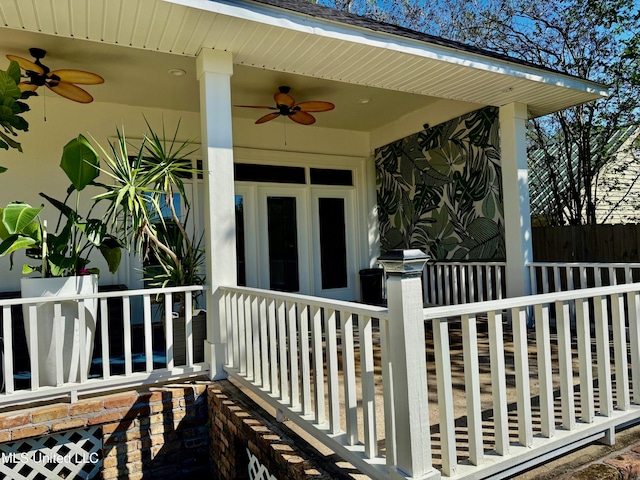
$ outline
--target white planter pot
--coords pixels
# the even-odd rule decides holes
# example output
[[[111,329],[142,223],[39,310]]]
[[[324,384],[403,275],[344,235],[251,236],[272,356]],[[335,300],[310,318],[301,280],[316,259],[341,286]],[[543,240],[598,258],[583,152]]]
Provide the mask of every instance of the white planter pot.
[[[79,334],[78,305],[76,301],[61,301],[61,331],[59,337],[62,341],[61,345],[56,345],[54,331],[54,302],[43,302],[37,304],[38,363],[40,386],[56,386],[56,349],[62,348],[62,362],[63,382],[79,382],[81,369],[88,373],[92,356],[98,304],[96,299],[85,300],[86,341],[84,346],[79,345]],[[32,297],[48,297],[78,295],[85,295],[97,293],[98,287],[98,275],[52,278],[22,278],[21,283],[21,293],[23,298]],[[30,338],[29,305],[24,305],[23,314],[28,348]],[[80,347],[85,348],[87,361],[84,365],[80,365]]]

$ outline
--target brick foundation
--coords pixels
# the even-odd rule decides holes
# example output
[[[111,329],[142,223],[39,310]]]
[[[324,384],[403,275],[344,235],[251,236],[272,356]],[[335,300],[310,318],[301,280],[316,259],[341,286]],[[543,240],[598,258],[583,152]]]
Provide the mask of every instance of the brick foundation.
[[[95,398],[85,399],[73,404],[59,403],[0,414],[0,442],[8,442],[57,433],[62,431],[98,425],[102,427],[103,453],[103,463],[102,478],[106,480],[151,478],[155,480],[191,478],[209,470],[206,385],[196,383],[161,387],[143,391],[119,393]]]
[[[233,385],[226,381],[213,383],[208,389],[208,397],[210,421],[210,448],[212,477],[219,480],[248,479],[248,459],[246,448],[253,454],[272,476],[280,480],[320,480],[352,478],[319,455],[312,447],[282,424],[275,424],[261,414],[261,409],[243,395]]]
[[[100,427],[102,443],[102,461],[101,478],[107,480],[138,479],[168,480],[202,478],[209,472],[217,480],[240,480],[249,478],[247,449],[269,473],[279,480],[324,480],[353,478],[322,455],[283,424],[273,422],[259,407],[228,381],[211,383],[195,383],[165,386],[139,391],[131,391],[84,399],[72,404],[63,402],[0,413],[0,444],[96,426]]]

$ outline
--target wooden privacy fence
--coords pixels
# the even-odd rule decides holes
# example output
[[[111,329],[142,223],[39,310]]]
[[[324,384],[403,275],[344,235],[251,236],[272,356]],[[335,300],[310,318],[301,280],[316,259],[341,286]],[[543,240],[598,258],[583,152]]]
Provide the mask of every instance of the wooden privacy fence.
[[[640,225],[634,224],[627,224],[607,225],[600,225],[563,226],[555,227],[533,227],[532,232],[532,237],[534,261],[539,262],[640,262]]]

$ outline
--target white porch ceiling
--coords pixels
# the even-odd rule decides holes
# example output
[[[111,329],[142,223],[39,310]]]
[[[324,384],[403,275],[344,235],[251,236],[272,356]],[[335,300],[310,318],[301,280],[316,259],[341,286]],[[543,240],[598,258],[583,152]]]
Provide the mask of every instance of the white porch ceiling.
[[[162,0],[0,0],[0,52],[3,56],[9,53],[29,58],[28,47],[41,47],[49,52],[43,62],[53,68],[77,68],[95,72],[105,77],[105,85],[87,87],[97,101],[180,110],[195,111],[199,109],[194,58],[203,47],[232,51],[236,65],[232,83],[233,104],[269,105],[278,85],[289,85],[296,100],[327,100],[336,104],[336,111],[317,114],[318,126],[372,131],[414,111],[426,108],[440,97],[474,104],[499,106],[516,101],[526,103],[533,115],[541,115],[596,98],[603,92],[599,86],[570,77],[470,54],[422,45],[417,42],[297,15],[262,5],[252,4],[250,13],[245,8],[250,2],[212,2],[205,0],[174,0],[199,6],[194,8]],[[234,116],[258,118],[260,111],[235,108]],[[175,78],[166,72],[171,68],[183,69],[187,75]],[[359,99],[371,99],[365,106]],[[217,8],[217,12],[202,9]]]

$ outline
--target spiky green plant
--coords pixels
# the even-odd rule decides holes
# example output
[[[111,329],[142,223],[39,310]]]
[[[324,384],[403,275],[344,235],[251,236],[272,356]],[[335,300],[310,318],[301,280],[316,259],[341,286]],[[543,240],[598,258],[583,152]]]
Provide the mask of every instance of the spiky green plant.
[[[108,206],[104,216],[108,223],[115,226],[121,239],[144,259],[155,259],[155,264],[145,269],[145,279],[149,285],[166,287],[201,284],[205,281],[201,272],[204,254],[200,237],[194,242],[195,234],[189,235],[186,229],[189,205],[184,183],[184,177],[191,178],[196,171],[187,157],[195,151],[189,141],[178,141],[179,121],[173,134],[168,136],[163,125],[162,136],[155,132],[147,122],[148,132],[144,137],[141,146],[132,156],[124,132],[118,129],[116,143],[111,145],[110,152],[101,147],[105,167],[104,172],[112,179],[105,187],[106,191],[95,198],[100,201],[105,200]],[[173,198],[176,193],[182,195],[188,212],[181,219],[174,207]],[[164,218],[165,207],[169,212],[169,218]]]

